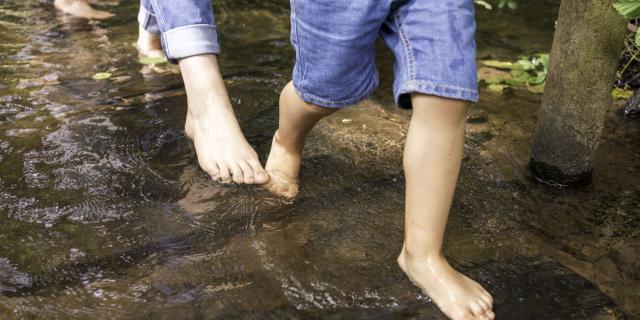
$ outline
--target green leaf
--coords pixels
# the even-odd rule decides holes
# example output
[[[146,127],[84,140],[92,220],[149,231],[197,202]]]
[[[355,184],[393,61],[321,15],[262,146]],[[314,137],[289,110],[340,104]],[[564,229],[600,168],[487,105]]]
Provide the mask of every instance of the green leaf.
[[[636,30],[635,39],[635,46],[640,48],[640,32],[637,32]]]
[[[112,75],[111,73],[107,72],[99,72],[92,75],[92,77],[93,79],[98,80],[102,80],[110,78]]]
[[[640,0],[614,0],[613,5],[616,10],[627,19],[633,19],[640,18]]]
[[[486,88],[490,91],[495,92],[503,92],[504,90],[505,89],[509,87],[508,85],[500,84],[491,84]]]
[[[542,94],[544,91],[544,84],[537,84],[539,85],[531,86],[526,86],[526,89],[530,92],[538,94]]]
[[[531,77],[529,83],[533,85],[536,85],[544,83],[546,79],[547,74],[543,71],[538,71],[535,77]]]
[[[531,61],[530,61],[527,59],[520,59],[522,60],[518,60],[517,63],[522,66],[522,69],[527,70],[531,70],[535,69],[536,65]]]
[[[168,62],[166,58],[167,57],[161,56],[159,57],[149,57],[141,58],[139,61],[139,63],[144,64],[161,64],[166,63]]]
[[[545,71],[546,72],[547,72],[549,64],[549,54],[537,54],[537,61],[539,61],[542,65]]]
[[[634,92],[631,90],[627,90],[618,88],[614,88],[611,93],[613,98],[616,99],[627,99],[633,96]]]
[[[518,69],[522,68],[518,64],[506,61],[490,60],[483,60],[482,63],[487,66],[489,67],[501,69]]]
[[[502,77],[491,77],[483,79],[482,79],[485,83],[490,84],[498,84],[503,82],[506,80]]]
[[[525,83],[532,82],[534,78],[528,72],[521,70],[513,70],[512,69],[511,74],[513,76],[513,80],[514,80],[523,84]]]

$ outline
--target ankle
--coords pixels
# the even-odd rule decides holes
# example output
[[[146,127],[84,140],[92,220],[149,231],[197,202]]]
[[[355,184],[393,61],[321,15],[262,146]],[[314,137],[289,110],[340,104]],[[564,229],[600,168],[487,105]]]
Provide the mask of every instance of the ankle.
[[[292,155],[301,155],[304,145],[304,139],[301,140],[291,136],[291,135],[282,134],[281,130],[279,128],[274,134],[274,142],[288,153]]]
[[[428,261],[426,260],[435,261],[439,261],[446,260],[443,253],[440,249],[436,250],[424,249],[419,250],[411,247],[405,244],[401,252],[400,256],[409,261]]]

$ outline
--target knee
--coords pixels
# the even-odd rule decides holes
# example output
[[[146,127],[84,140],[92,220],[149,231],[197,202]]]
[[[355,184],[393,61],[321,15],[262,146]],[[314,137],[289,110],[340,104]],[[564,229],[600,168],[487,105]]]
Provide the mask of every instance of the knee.
[[[421,94],[412,94],[413,116],[415,118],[430,122],[438,122],[442,124],[455,125],[465,125],[467,114],[470,104],[468,101],[447,98]]]
[[[289,82],[283,89],[281,93],[280,100],[280,106],[294,106],[303,109],[305,113],[310,114],[317,117],[322,117],[327,116],[333,113],[339,109],[335,108],[325,107],[310,103],[305,101],[298,96],[292,82]]]

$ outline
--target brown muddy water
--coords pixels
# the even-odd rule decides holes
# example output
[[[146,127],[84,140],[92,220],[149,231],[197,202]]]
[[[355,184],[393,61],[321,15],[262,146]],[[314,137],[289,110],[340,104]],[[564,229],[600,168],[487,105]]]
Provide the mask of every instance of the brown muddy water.
[[[183,132],[186,103],[181,78],[164,65],[154,69],[138,63],[135,48],[137,3],[126,1],[104,8],[119,14],[106,22],[88,22],[55,14],[49,1],[0,1],[0,319],[445,319],[405,277],[394,263],[403,239],[403,181],[401,151],[410,113],[393,108],[390,96],[390,54],[381,47],[379,58],[382,86],[370,100],[325,120],[311,135],[301,175],[302,195],[296,202],[285,202],[256,187],[217,185],[198,168],[193,148]],[[640,317],[640,121],[623,121],[616,104],[610,109],[592,185],[577,191],[558,191],[528,181],[526,168],[540,96],[516,89],[500,95],[483,90],[481,102],[470,113],[463,170],[448,230],[446,253],[457,266],[486,286],[495,296],[498,319],[627,319]],[[220,62],[241,124],[264,161],[276,123],[278,91],[288,80],[294,56],[288,42],[288,4],[286,0],[256,1],[215,1],[224,50]],[[515,59],[522,54],[549,51],[558,1],[528,1],[515,11],[478,11],[478,36],[479,58]],[[110,80],[92,80],[91,75],[102,70],[114,73]]]

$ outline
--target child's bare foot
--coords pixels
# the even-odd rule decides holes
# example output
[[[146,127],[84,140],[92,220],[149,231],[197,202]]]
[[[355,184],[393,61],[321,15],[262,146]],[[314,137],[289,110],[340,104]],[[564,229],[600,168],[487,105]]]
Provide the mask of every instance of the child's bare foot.
[[[398,264],[412,282],[426,293],[446,316],[454,320],[467,319],[494,320],[495,316],[492,310],[493,298],[481,285],[455,270],[441,254],[428,255],[423,258],[414,257],[403,248],[402,252],[398,258]]]
[[[54,3],[55,8],[56,8],[64,13],[78,17],[88,19],[106,19],[114,16],[114,14],[104,11],[94,9],[84,0],[55,0]]]
[[[271,149],[265,169],[270,175],[270,179],[268,183],[264,185],[266,189],[275,194],[289,198],[295,198],[299,192],[299,187],[297,179],[299,172],[302,155],[302,150],[285,142],[280,136],[279,131],[275,132]]]
[[[158,57],[163,57],[164,55],[161,46],[160,36],[147,31],[140,26],[139,29],[139,35],[138,39],[135,44],[135,45],[138,50],[141,57],[149,57],[153,58]]]
[[[225,183],[264,184],[269,180],[269,176],[261,166],[256,153],[246,140],[238,124],[231,106],[214,102],[222,100],[209,98],[203,100],[204,108],[197,113],[193,113],[190,108],[185,125],[185,131],[187,136],[193,139],[200,167],[215,179]],[[193,100],[199,98],[189,96],[190,106]]]
[[[238,123],[221,75],[217,63],[217,57],[213,54],[202,54],[179,59],[179,63],[186,89],[188,104],[188,114],[185,124],[185,131],[188,137],[193,139],[200,167],[215,179],[226,183],[231,182],[251,184],[264,184],[269,180],[269,176],[263,168],[256,153],[246,140]]]

